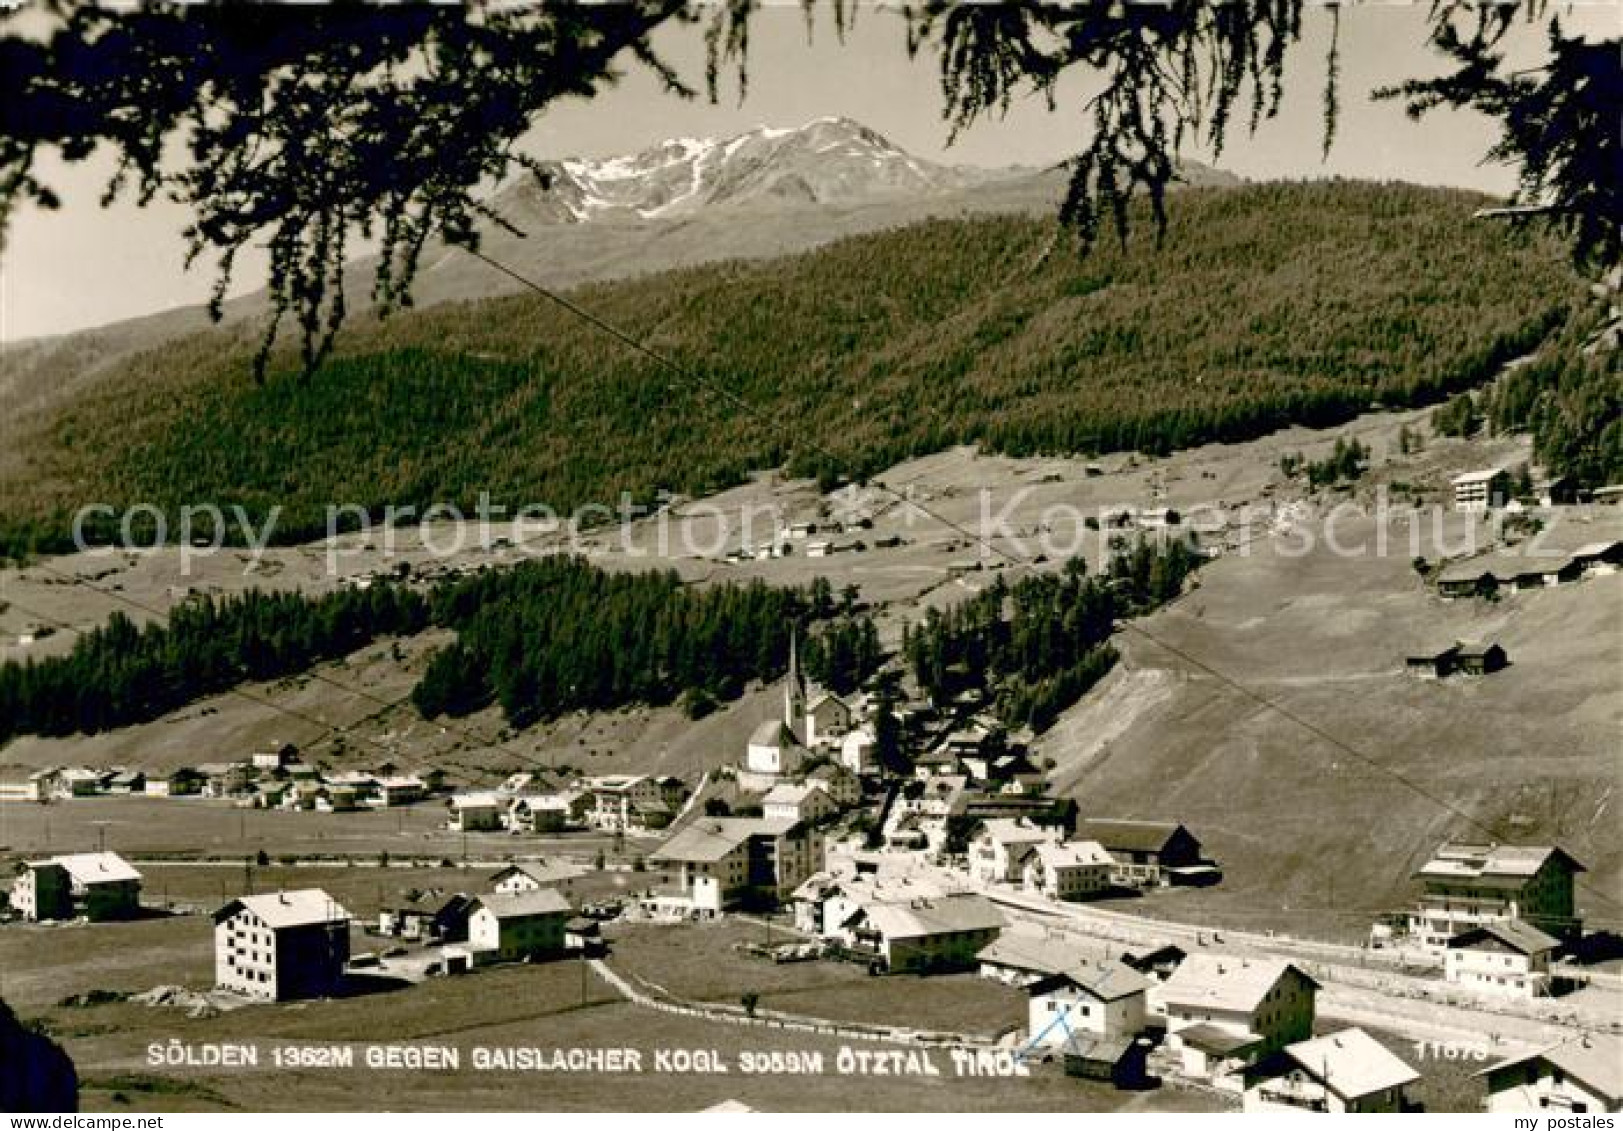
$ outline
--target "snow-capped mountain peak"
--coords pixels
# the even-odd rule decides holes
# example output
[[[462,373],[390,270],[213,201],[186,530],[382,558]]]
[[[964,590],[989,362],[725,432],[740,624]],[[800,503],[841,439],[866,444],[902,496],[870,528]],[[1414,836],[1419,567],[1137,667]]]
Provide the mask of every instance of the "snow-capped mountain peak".
[[[918,160],[863,124],[842,117],[823,117],[791,129],[763,125],[725,139],[684,137],[665,140],[636,153],[603,158],[574,158],[545,162],[545,183],[527,176],[499,194],[495,206],[515,220],[567,223],[676,217],[719,207],[836,204],[895,194],[920,194],[959,188],[997,175]]]

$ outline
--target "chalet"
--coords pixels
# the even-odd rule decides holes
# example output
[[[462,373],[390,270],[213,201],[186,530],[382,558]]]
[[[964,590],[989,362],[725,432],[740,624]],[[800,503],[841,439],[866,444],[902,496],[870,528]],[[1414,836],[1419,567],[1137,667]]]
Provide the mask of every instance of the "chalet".
[[[1507,1058],[1475,1074],[1487,1084],[1486,1110],[1493,1113],[1540,1112],[1559,1114],[1617,1113],[1623,1110],[1623,1041],[1614,1036],[1586,1033],[1557,1045]]]
[[[468,920],[468,943],[476,962],[520,961],[559,954],[565,949],[565,925],[573,914],[569,901],[562,893],[550,888],[511,894],[493,894],[478,896],[473,901]]]
[[[686,790],[680,780],[673,777],[612,775],[589,780],[589,789],[595,802],[588,819],[593,826],[608,831],[629,832],[661,829],[668,826],[686,794]]]
[[[841,740],[839,759],[841,766],[851,773],[860,776],[876,774],[881,770],[878,759],[876,734],[871,726],[864,724],[847,732]]]
[[[201,792],[204,797],[221,798],[237,796],[246,791],[253,775],[251,766],[244,762],[227,763],[205,763],[198,766],[197,771],[203,778]]]
[[[962,768],[959,758],[950,748],[944,744],[918,754],[913,762],[915,779],[928,780],[934,776],[959,774]]]
[[[1589,578],[1616,573],[1623,565],[1623,540],[1591,542],[1572,551],[1571,558],[1579,569],[1582,577]]]
[[[1360,1028],[1352,1028],[1288,1045],[1244,1069],[1243,1111],[1250,1112],[1398,1113],[1412,1109],[1404,1090],[1421,1077],[1416,1070]]]
[[[855,716],[851,706],[844,700],[832,694],[824,693],[814,696],[805,708],[804,721],[804,744],[810,748],[827,745],[837,745],[842,737],[850,731]]]
[[[789,820],[795,822],[818,822],[837,813],[839,806],[820,785],[780,783],[769,790],[762,799],[762,809],[764,817],[770,820]]]
[[[1493,507],[1502,506],[1510,495],[1510,475],[1504,468],[1494,468],[1463,473],[1451,480],[1456,510],[1470,512],[1485,511]]]
[[[467,941],[468,922],[474,901],[470,896],[459,893],[450,897],[438,908],[415,906],[380,911],[378,929],[380,934],[412,940],[429,940],[442,943]]]
[[[21,864],[9,901],[28,921],[66,920],[82,917],[93,922],[132,918],[139,913],[142,876],[117,853],[103,852],[67,855]]]
[[[448,824],[452,830],[465,832],[486,831],[496,831],[502,828],[507,806],[496,794],[460,794],[447,800],[450,815]]]
[[[996,937],[1006,923],[1000,911],[984,897],[972,894],[954,894],[935,898],[923,897],[906,901],[866,903],[849,923],[855,955],[869,957],[875,968],[888,972],[930,973],[974,968],[978,953]]]
[[[1457,653],[1458,670],[1469,675],[1483,675],[1503,670],[1508,664],[1508,655],[1501,645],[1491,642],[1462,642]]]
[[[1137,1089],[1146,1087],[1150,1084],[1147,1064],[1151,1041],[1141,1037],[1117,1036],[1098,1036],[1086,1033],[1074,1033],[1062,1044],[1061,1055],[1065,1076],[1109,1083],[1120,1089]]]
[[[320,888],[240,897],[214,912],[216,988],[256,999],[277,1001],[333,996],[341,987],[350,952],[350,914]]]
[[[1556,475],[1537,485],[1536,492],[1538,505],[1545,508],[1575,504],[1578,500],[1578,484],[1568,476]]]
[[[282,744],[273,750],[256,752],[251,756],[251,764],[256,770],[272,772],[283,769],[299,759],[297,748],[291,744]]]
[[[70,767],[61,771],[60,778],[59,795],[70,798],[95,796],[106,792],[114,771],[81,767]]]
[[[1124,953],[1121,957],[1121,961],[1157,983],[1164,982],[1172,975],[1187,956],[1187,952],[1175,944],[1168,944],[1140,953]]]
[[[588,789],[565,788],[549,793],[523,793],[509,798],[504,818],[508,829],[517,832],[540,833],[554,832],[585,826],[596,809],[598,798]]]
[[[563,866],[549,865],[542,861],[523,861],[504,866],[492,875],[488,881],[493,891],[498,894],[517,894],[537,890],[562,883],[574,876],[573,871]]]
[[[1147,992],[1151,983],[1137,972],[1117,961],[1092,964],[1077,964],[1028,985],[1028,1047],[1055,1047],[1063,1044],[1073,1035],[1084,1034],[1096,1037],[1136,1037],[1146,1028]]]
[[[1038,844],[1058,842],[1063,831],[1055,827],[1039,826],[1022,820],[994,819],[986,821],[969,842],[968,851],[970,872],[973,879],[982,884],[1021,882],[1027,856]]]
[[[1489,595],[1496,591],[1500,584],[1498,574],[1489,560],[1478,558],[1452,564],[1444,568],[1437,576],[1437,586],[1439,595],[1445,598],[1465,598]]]
[[[120,769],[107,780],[106,791],[111,794],[122,795],[145,794],[146,776],[141,770]]]
[[[1450,983],[1486,995],[1524,999],[1546,996],[1550,993],[1550,959],[1560,942],[1537,928],[1516,920],[1505,920],[1486,924],[1461,932],[1448,941],[1444,957],[1445,980]]]
[[[1074,841],[1061,843],[1047,842],[1035,844],[1025,857],[1022,874],[1022,884],[1025,889],[1056,901],[1078,901],[1093,897],[1110,890],[1116,865],[1112,856],[1096,841]]]
[[[1315,1011],[1315,996],[1320,984],[1291,963],[1255,957],[1198,953],[1187,956],[1168,980],[1154,989],[1153,997],[1166,1018],[1168,1049],[1180,1057],[1183,1074],[1228,1085],[1231,1072],[1287,1045],[1311,1037]]]
[[[1079,964],[1079,955],[1076,946],[1052,937],[1003,932],[977,954],[980,976],[1016,986],[1028,986]]]
[[[1586,867],[1558,847],[1454,844],[1444,844],[1430,861],[1414,874],[1424,890],[1410,920],[1410,933],[1423,948],[1442,955],[1453,936],[1485,924],[1518,919],[1560,938],[1575,936],[1582,927],[1574,906],[1574,877]]]
[[[1109,853],[1116,863],[1112,878],[1114,884],[1124,887],[1153,887],[1175,882],[1181,872],[1205,866],[1200,843],[1182,824],[1141,820],[1087,819],[1079,822],[1074,834],[1077,840],[1095,841]]]
[[[412,804],[423,800],[427,794],[427,787],[420,777],[413,775],[389,776],[378,779],[374,803],[381,807],[388,808]]]
[[[147,796],[166,797],[195,795],[201,792],[204,784],[205,778],[198,770],[184,766],[167,774],[149,775],[146,780],[143,791]]]
[[[668,911],[709,916],[738,903],[774,903],[789,896],[823,866],[823,835],[815,828],[794,820],[755,818],[705,818],[686,824],[649,857],[651,865],[676,868],[676,888],[655,897],[655,904]]]
[[[606,945],[602,936],[601,927],[597,920],[581,916],[577,916],[566,921],[564,925],[564,946],[566,951],[586,957],[600,956],[606,952]]]
[[[859,804],[862,799],[862,784],[857,774],[841,765],[830,763],[825,763],[807,773],[805,780],[807,784],[823,789],[839,807],[846,808]]]

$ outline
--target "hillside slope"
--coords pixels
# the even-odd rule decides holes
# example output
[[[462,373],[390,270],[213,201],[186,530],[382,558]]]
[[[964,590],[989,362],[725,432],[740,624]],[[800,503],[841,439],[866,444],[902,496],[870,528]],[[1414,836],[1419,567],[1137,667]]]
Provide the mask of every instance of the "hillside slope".
[[[683,381],[534,295],[449,305],[353,333],[343,355],[306,383],[281,374],[260,388],[247,379],[246,355],[205,334],[139,356],[58,411],[25,417],[0,492],[13,540],[61,533],[78,502],[241,505],[259,515],[280,504],[279,540],[320,534],[328,504],[474,504],[483,490],[498,504],[546,503],[559,509],[670,490],[699,494],[742,481],[749,471],[786,464],[797,474],[860,475],[961,442],[1011,454],[1121,449],[1158,451],[1260,435],[1294,421],[1320,425],[1349,419],[1372,401],[1414,405],[1484,380],[1505,360],[1539,343],[1583,296],[1554,247],[1468,222],[1473,195],[1393,186],[1314,184],[1189,191],[1174,213],[1165,246],[1102,247],[1085,260],[1069,253],[1048,222],[1011,216],[931,221],[785,259],[695,268],[577,292],[579,302],[675,357],[694,375]]]
[[[1078,799],[1082,812],[1180,820],[1194,829],[1226,870],[1220,888],[1175,895],[1161,906],[1213,922],[1361,936],[1377,912],[1401,909],[1413,891],[1409,876],[1435,845],[1448,838],[1563,844],[1591,869],[1580,903],[1596,926],[1623,926],[1623,843],[1615,818],[1623,652],[1623,574],[1499,600],[1443,602],[1421,584],[1410,564],[1402,526],[1392,527],[1394,553],[1289,555],[1290,540],[1261,544],[1251,556],[1228,556],[1201,571],[1199,589],[1120,637],[1123,665],[1040,744],[1061,789]],[[1455,639],[1497,639],[1509,652],[1511,667],[1483,679],[1417,680],[1402,673],[1402,657]],[[1560,525],[1551,547],[1618,535],[1615,523]],[[1374,518],[1340,523],[1344,544],[1375,543]],[[1451,538],[1462,537],[1461,516],[1449,515]]]

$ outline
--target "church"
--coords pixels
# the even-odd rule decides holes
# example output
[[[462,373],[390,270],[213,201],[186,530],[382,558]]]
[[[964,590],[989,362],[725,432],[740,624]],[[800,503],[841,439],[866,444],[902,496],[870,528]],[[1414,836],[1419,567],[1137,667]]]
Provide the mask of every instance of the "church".
[[[757,726],[749,738],[741,784],[750,789],[766,789],[781,781],[799,776],[803,764],[813,751],[837,746],[851,728],[854,716],[851,706],[839,697],[808,684],[800,669],[796,636],[792,632],[781,719],[769,719]]]

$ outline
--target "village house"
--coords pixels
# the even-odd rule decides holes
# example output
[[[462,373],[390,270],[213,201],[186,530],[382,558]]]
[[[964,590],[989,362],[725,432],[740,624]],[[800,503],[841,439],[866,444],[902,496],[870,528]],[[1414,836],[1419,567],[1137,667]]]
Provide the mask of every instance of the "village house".
[[[106,792],[113,795],[124,795],[145,794],[146,775],[141,770],[119,769],[106,781]]]
[[[1550,960],[1560,941],[1537,928],[1514,919],[1489,923],[1461,932],[1448,941],[1444,959],[1445,981],[1490,996],[1524,999],[1546,996],[1550,994]]]
[[[1456,642],[1448,647],[1410,655],[1404,659],[1407,673],[1422,678],[1442,679],[1457,673],[1476,675],[1490,674],[1503,669],[1508,663],[1507,653],[1499,644],[1491,642]]]
[[[1493,507],[1502,506],[1510,496],[1510,475],[1504,468],[1494,468],[1463,473],[1451,480],[1456,510],[1470,512],[1485,511]]]
[[[139,872],[115,852],[101,852],[65,855],[21,864],[9,901],[27,921],[65,920],[83,917],[93,922],[133,918],[139,913],[142,878]]]
[[[648,858],[655,867],[675,868],[675,887],[653,897],[656,908],[680,914],[712,916],[736,904],[774,904],[788,897],[824,865],[823,836],[816,828],[794,820],[757,818],[711,818],[705,816],[682,827]]]
[[[1486,1110],[1493,1113],[1540,1112],[1557,1115],[1623,1112],[1623,1041],[1614,1036],[1586,1033],[1556,1045],[1510,1057],[1475,1074],[1487,1083]]]
[[[1414,875],[1424,888],[1410,922],[1410,936],[1422,947],[1441,956],[1454,935],[1485,924],[1519,919],[1559,938],[1576,936],[1581,927],[1574,905],[1574,877],[1586,867],[1559,847],[1537,846],[1480,845],[1447,843]]]
[[[968,854],[970,875],[975,882],[985,884],[1022,882],[1026,857],[1038,844],[1059,842],[1064,831],[1056,827],[1035,825],[1020,819],[992,819],[985,822],[969,841]]]
[[[542,861],[521,861],[501,867],[489,879],[490,888],[497,894],[518,894],[556,885],[572,878],[575,873],[565,865],[550,865]]]
[[[253,773],[251,765],[245,762],[217,763],[201,763],[196,770],[203,777],[202,796],[214,798],[228,798],[246,793],[252,779]]]
[[[1028,986],[1078,964],[1080,955],[1076,947],[1060,938],[1005,931],[977,954],[980,976],[1018,987]]]
[[[805,781],[808,785],[814,785],[825,790],[840,808],[848,808],[861,803],[863,794],[861,781],[855,773],[838,764],[825,763],[814,768],[806,774]]]
[[[565,925],[573,914],[569,900],[552,887],[512,894],[480,895],[473,900],[468,920],[468,947],[477,963],[497,961],[520,961],[559,954],[565,949]]]
[[[905,901],[865,903],[846,925],[852,940],[851,951],[858,957],[868,957],[875,968],[891,973],[933,973],[975,968],[977,954],[1000,933],[1006,921],[999,910],[981,895],[951,894],[935,898],[921,897]]]
[[[205,778],[198,770],[188,767],[183,767],[165,774],[148,775],[143,791],[147,796],[160,797],[175,797],[196,795],[202,791]]]
[[[1198,953],[1187,956],[1167,981],[1151,990],[1156,1011],[1166,1017],[1168,1051],[1179,1058],[1182,1074],[1227,1087],[1238,1087],[1231,1073],[1288,1044],[1311,1037],[1318,983],[1291,963],[1252,956]]]
[[[630,775],[612,775],[590,779],[588,787],[595,803],[588,820],[594,827],[611,832],[645,831],[662,829],[669,825],[687,792],[682,782],[677,778]]]
[[[1169,822],[1113,819],[1089,819],[1078,822],[1074,835],[1077,840],[1098,842],[1116,862],[1111,881],[1116,886],[1139,888],[1161,886],[1171,883],[1208,881],[1215,878],[1216,869],[1202,858],[1202,845],[1183,825]]]
[[[1579,567],[1582,577],[1586,579],[1614,574],[1623,568],[1623,540],[1609,540],[1588,543],[1574,550],[1571,555],[1573,562]]]
[[[255,752],[251,758],[251,764],[257,771],[274,772],[285,768],[298,760],[298,749],[291,744],[281,744],[272,750]]]
[[[504,816],[505,824],[511,831],[529,833],[548,833],[586,826],[597,807],[597,798],[589,789],[565,788],[545,793],[525,792],[509,798]]]
[[[451,830],[464,832],[497,831],[502,829],[507,806],[500,798],[493,794],[465,794],[452,797],[446,802],[449,813],[448,825]]]
[[[239,897],[214,912],[216,987],[259,1000],[279,1001],[332,996],[341,989],[350,951],[350,916],[332,897],[318,888]]]
[[[455,893],[436,908],[413,906],[381,911],[379,917],[379,933],[411,940],[420,940],[444,943],[467,941],[470,915],[474,904],[473,898],[463,893]]]
[[[104,793],[114,774],[112,770],[81,767],[69,767],[61,771],[58,779],[57,796],[68,798],[78,798],[95,796]]]
[[[1027,854],[1023,865],[1022,884],[1026,890],[1056,901],[1081,901],[1111,890],[1115,861],[1102,845],[1092,841],[1075,841],[1059,843],[1044,842],[1034,845]]]
[[[1404,1089],[1421,1077],[1416,1070],[1360,1028],[1349,1028],[1324,1036],[1290,1044],[1245,1069],[1244,1112],[1401,1113],[1412,1109]]]
[[[877,737],[873,728],[866,723],[854,728],[844,735],[840,743],[839,761],[841,766],[854,775],[861,776],[873,775],[879,772]]]
[[[830,693],[823,693],[815,696],[806,706],[804,720],[804,743],[809,748],[838,745],[843,736],[850,731],[853,721],[853,711],[850,705],[841,698]]]
[[[792,893],[796,928],[846,947],[856,943],[851,929],[863,907],[871,903],[906,902],[922,898],[938,898],[948,893],[948,887],[935,873],[887,870],[881,869],[837,876],[825,871],[816,873]]]
[[[413,775],[381,777],[377,780],[375,793],[371,802],[378,807],[389,808],[413,804],[424,799],[428,792],[426,784],[421,778]]]
[[[799,822],[817,822],[838,812],[838,806],[821,785],[781,783],[767,792],[762,799],[762,815],[769,820],[789,820]]]
[[[1027,986],[1029,1047],[1054,1047],[1064,1044],[1072,1034],[1137,1037],[1147,1025],[1147,992],[1152,984],[1138,972],[1118,962],[1076,963]]]

